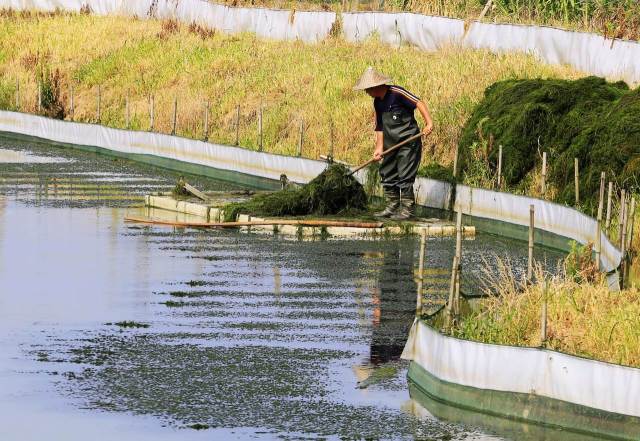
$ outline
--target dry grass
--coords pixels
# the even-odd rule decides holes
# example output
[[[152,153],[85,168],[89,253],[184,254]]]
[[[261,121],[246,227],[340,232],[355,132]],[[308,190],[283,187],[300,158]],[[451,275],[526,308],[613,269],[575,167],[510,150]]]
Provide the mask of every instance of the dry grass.
[[[178,97],[178,135],[202,138],[204,101],[210,99],[210,140],[223,143],[234,143],[236,105],[241,105],[240,145],[257,149],[257,112],[261,102],[264,107],[264,147],[267,152],[296,154],[300,120],[304,118],[306,128],[303,156],[314,157],[328,152],[331,144],[330,125],[334,125],[334,157],[353,163],[368,159],[372,151],[372,103],[365,94],[352,91],[351,87],[366,66],[373,65],[392,76],[397,82],[418,94],[429,104],[435,119],[435,131],[427,141],[425,162],[435,158],[445,165],[451,164],[460,129],[487,86],[498,80],[509,78],[548,77],[577,78],[581,74],[569,68],[547,66],[524,54],[500,55],[451,47],[435,53],[426,53],[407,47],[392,49],[374,39],[362,44],[350,44],[335,38],[313,45],[296,42],[264,41],[249,35],[229,36],[174,22],[65,14],[13,14],[6,12],[0,15],[0,105],[11,108],[14,104],[15,82],[20,81],[21,109],[32,113],[36,107],[36,73],[41,66],[60,69],[64,102],[69,103],[69,85],[74,84],[75,120],[92,121],[96,118],[96,93],[98,84],[102,89],[102,124],[124,128],[125,95],[129,95],[133,129],[149,128],[148,96],[155,95],[156,131],[170,133],[174,97]]]
[[[515,277],[508,264],[500,261],[497,266],[498,271],[491,269],[487,287],[492,296],[482,301],[480,310],[465,317],[453,332],[456,336],[483,342],[530,347],[546,346],[551,349],[608,362],[640,367],[640,290],[635,287],[621,292],[611,292],[599,275],[595,280],[585,281],[585,277],[569,277],[562,273],[558,276],[545,279],[543,274],[538,270],[538,282],[525,288]],[[541,313],[545,291],[547,300],[547,340],[543,343],[541,339]]]

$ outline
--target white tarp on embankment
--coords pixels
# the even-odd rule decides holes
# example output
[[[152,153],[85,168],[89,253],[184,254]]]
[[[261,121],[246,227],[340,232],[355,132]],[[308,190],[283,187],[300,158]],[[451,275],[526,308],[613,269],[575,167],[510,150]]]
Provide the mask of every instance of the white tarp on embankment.
[[[261,37],[279,40],[301,40],[307,42],[315,42],[326,39],[337,15],[332,12],[323,12],[275,10],[258,8],[234,8],[202,0],[0,0],[0,8],[8,8],[18,10],[35,10],[52,11],[59,10],[79,12],[83,6],[88,6],[93,13],[101,15],[120,15],[141,18],[173,19],[186,23],[195,23],[230,34],[244,32],[249,32]]]
[[[326,168],[326,162],[253,151],[238,147],[227,146],[156,133],[115,129],[93,124],[77,123],[8,111],[0,111],[0,131],[4,131],[37,137],[57,142],[98,147],[121,153],[151,155],[250,175],[278,181],[282,173],[287,174],[288,179],[294,182],[305,183],[317,176]]]
[[[430,374],[443,381],[481,389],[537,395],[619,414],[640,417],[640,401],[637,396],[640,391],[640,370],[581,358],[543,349],[525,348],[480,343],[444,336],[420,321],[415,320],[401,358],[416,362]]]

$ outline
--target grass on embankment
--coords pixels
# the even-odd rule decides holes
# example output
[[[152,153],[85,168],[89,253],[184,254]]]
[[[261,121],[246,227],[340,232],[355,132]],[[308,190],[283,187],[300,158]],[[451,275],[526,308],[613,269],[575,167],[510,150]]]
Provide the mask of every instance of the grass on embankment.
[[[353,84],[367,66],[372,65],[393,77],[395,81],[424,98],[432,110],[436,130],[426,141],[424,165],[428,163],[434,151],[436,160],[450,166],[461,128],[488,85],[498,80],[512,78],[575,78],[580,75],[571,68],[545,65],[524,54],[495,55],[489,52],[452,47],[435,53],[427,53],[408,47],[392,48],[373,39],[363,44],[350,44],[338,39],[312,44],[260,40],[250,35],[226,35],[172,22],[65,14],[13,14],[6,11],[0,18],[0,107],[13,109],[16,78],[20,81],[21,109],[34,113],[37,103],[37,74],[42,68],[60,72],[60,100],[69,112],[68,87],[73,83],[75,91],[75,120],[95,121],[97,85],[102,87],[102,124],[115,127],[125,127],[125,95],[129,95],[133,129],[149,128],[148,95],[155,95],[156,131],[170,133],[174,96],[178,97],[178,135],[201,138],[203,129],[203,100],[211,101],[210,136],[211,142],[234,143],[236,105],[241,104],[240,145],[257,149],[257,110],[262,102],[264,106],[264,149],[270,153],[296,154],[300,119],[304,118],[306,128],[303,156],[316,158],[328,152],[331,144],[330,127],[333,122],[334,154],[337,159],[357,163],[370,158],[372,151],[372,101],[366,94],[352,91]]]
[[[539,282],[523,288],[521,281],[516,280],[507,263],[499,262],[497,274],[493,268],[486,274],[488,298],[482,300],[480,308],[461,319],[460,324],[451,332],[458,337],[488,343],[530,347],[539,347],[543,345],[541,339],[541,313],[545,291],[547,299],[547,338],[544,347],[566,353],[629,366],[640,367],[640,289],[633,288],[618,292],[611,292],[602,277],[589,265],[591,247],[586,247],[580,253],[584,268],[578,269],[574,261],[568,264],[566,272],[547,280],[545,285],[543,274],[539,271],[537,275]],[[575,252],[568,259],[576,258]]]

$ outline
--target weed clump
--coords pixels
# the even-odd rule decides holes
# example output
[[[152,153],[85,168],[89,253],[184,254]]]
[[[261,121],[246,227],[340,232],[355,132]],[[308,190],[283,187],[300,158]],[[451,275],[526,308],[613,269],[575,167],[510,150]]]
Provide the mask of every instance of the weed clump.
[[[574,200],[574,158],[578,158],[580,174],[580,192],[590,201],[585,205],[591,205],[599,186],[599,178],[602,171],[628,182],[630,178],[637,179],[640,172],[640,90],[631,91],[624,82],[610,83],[599,77],[589,77],[577,80],[511,80],[498,82],[486,89],[484,98],[474,111],[464,127],[459,143],[461,169],[465,174],[465,180],[473,179],[474,153],[480,145],[488,145],[486,156],[489,168],[496,171],[498,158],[498,144],[503,146],[503,175],[506,185],[519,186],[531,172],[540,167],[542,152],[547,151],[549,158],[549,183],[557,188],[557,201],[571,204]]]
[[[259,195],[245,202],[228,204],[224,209],[226,221],[234,221],[239,213],[262,216],[294,216],[344,214],[365,210],[367,206],[367,197],[363,187],[354,177],[349,175],[349,168],[339,164],[335,164],[330,166],[322,173],[307,184],[299,188],[288,188],[272,194]]]

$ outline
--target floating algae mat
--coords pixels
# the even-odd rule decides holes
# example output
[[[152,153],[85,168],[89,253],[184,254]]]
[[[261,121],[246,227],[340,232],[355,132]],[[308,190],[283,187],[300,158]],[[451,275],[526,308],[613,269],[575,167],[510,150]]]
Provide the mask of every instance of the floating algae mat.
[[[229,221],[234,220],[239,213],[245,214],[270,217],[277,216],[332,215],[357,213],[367,208],[367,197],[363,187],[353,176],[349,175],[350,170],[345,166],[338,164],[333,164],[306,185],[298,188],[287,188],[275,193],[259,195],[247,201],[229,204],[224,207],[225,220]]]
[[[542,151],[547,151],[549,158],[549,183],[557,190],[556,201],[572,204],[575,200],[574,183],[574,158],[578,158],[580,174],[580,194],[586,206],[593,206],[599,189],[600,173],[604,171],[608,178],[626,186],[637,185],[640,174],[640,89],[632,90],[623,82],[609,83],[599,77],[587,77],[576,81],[560,80],[511,80],[498,82],[486,89],[484,99],[476,108],[463,130],[459,146],[462,170],[469,176],[478,157],[478,149],[484,149],[490,167],[495,170],[498,157],[498,144],[503,146],[503,174],[506,184],[513,186],[525,186],[532,171],[540,169]],[[493,136],[493,142],[488,141]]]

